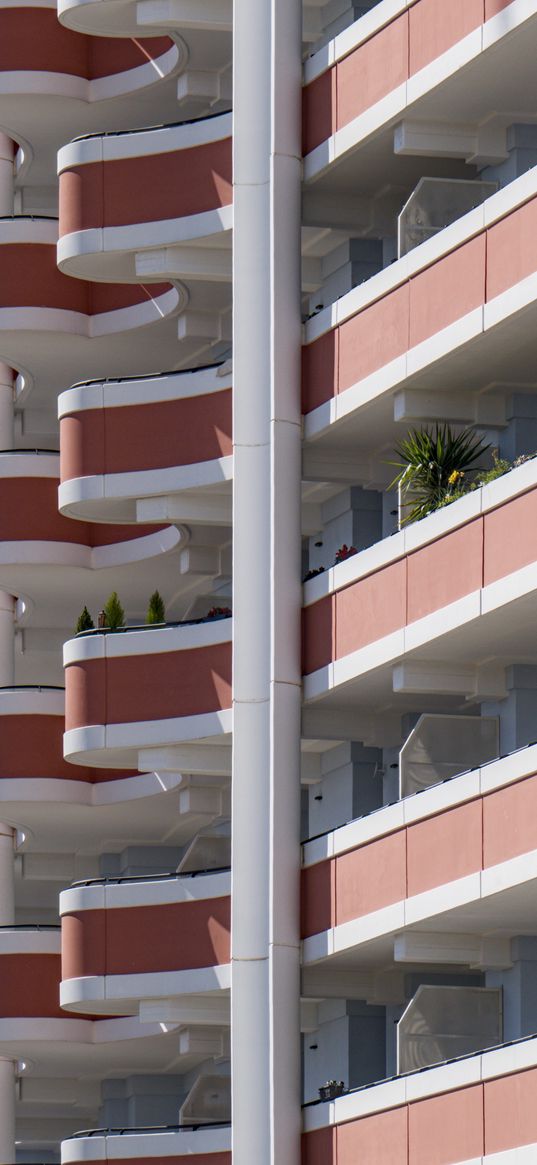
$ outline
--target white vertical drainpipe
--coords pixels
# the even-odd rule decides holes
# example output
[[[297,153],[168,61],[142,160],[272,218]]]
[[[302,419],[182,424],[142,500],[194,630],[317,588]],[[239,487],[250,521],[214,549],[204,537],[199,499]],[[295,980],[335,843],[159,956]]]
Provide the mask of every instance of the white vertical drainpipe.
[[[299,651],[300,580],[300,422],[299,399],[300,327],[299,245],[300,241],[300,5],[294,0],[234,0],[234,338],[233,361],[234,431],[234,595],[232,835],[232,1051],[233,1165],[298,1165],[300,1154],[299,1038],[299,933],[298,929],[300,682]]]
[[[0,1058],[0,1160],[3,1165],[13,1165],[15,1160],[15,1064],[11,1061]]]
[[[0,450],[8,450],[13,448],[14,438],[14,374],[10,366],[0,360]]]
[[[11,1060],[0,1059],[0,1162],[10,1165],[15,1162],[15,1065]],[[9,826],[0,822],[0,926],[10,926],[14,924],[15,916],[14,883],[14,830]]]
[[[0,132],[0,216],[7,216],[13,214],[14,202],[14,162],[15,144],[12,139],[4,133]]]

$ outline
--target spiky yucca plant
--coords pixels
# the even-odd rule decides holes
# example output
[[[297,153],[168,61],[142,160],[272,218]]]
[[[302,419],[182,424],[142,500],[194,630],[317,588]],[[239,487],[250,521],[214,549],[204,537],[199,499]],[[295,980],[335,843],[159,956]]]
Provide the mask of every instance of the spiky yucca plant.
[[[468,428],[456,435],[448,424],[436,424],[434,428],[414,429],[395,447],[395,454],[400,459],[389,463],[398,467],[399,471],[389,488],[399,487],[406,512],[402,520],[403,525],[423,518],[444,502],[450,491],[456,488],[460,490],[465,472],[473,468],[490,446]]]

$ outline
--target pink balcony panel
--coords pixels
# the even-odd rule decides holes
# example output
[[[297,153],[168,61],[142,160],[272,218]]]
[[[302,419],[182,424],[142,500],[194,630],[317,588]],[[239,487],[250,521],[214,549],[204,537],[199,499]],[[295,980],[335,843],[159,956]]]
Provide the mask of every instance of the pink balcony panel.
[[[231,423],[232,393],[231,389],[220,392],[148,404],[86,410],[62,418],[60,425],[61,469],[61,482],[85,476],[132,472],[192,464],[228,456],[232,453]]]
[[[228,964],[230,956],[230,897],[219,897],[171,904],[142,907],[114,908],[110,917],[105,910],[83,910],[77,913],[65,914],[62,919],[62,980],[91,976],[122,975],[177,971]]]
[[[60,1010],[59,1001],[60,966],[60,955],[45,953],[16,953],[4,954],[0,952],[0,1019],[32,1017],[65,1018],[65,1013]]]
[[[404,83],[507,6],[512,0],[449,0],[417,0],[396,17],[305,86],[303,97],[303,153],[308,153]]]
[[[168,152],[84,164],[64,170],[60,176],[60,236],[87,229],[112,227],[184,217],[218,209],[232,203],[232,162],[231,137]]]
[[[302,1165],[355,1165],[359,1160],[371,1165],[455,1165],[460,1162],[480,1160],[484,1156],[511,1151],[537,1142],[537,1108],[535,1104],[535,1090],[537,1086],[537,1069],[531,1068],[448,1092],[430,1096],[418,1101],[308,1133],[302,1138]]]
[[[85,36],[65,28],[58,22],[56,8],[36,7],[29,3],[0,9],[0,71],[21,71],[65,74],[90,80],[113,75],[139,67],[159,58],[172,47],[173,43],[168,37],[138,39]]]
[[[231,646],[229,642],[183,650],[101,659],[82,660],[66,666],[66,731],[88,725],[140,722],[190,716],[220,711],[231,707]]]
[[[537,849],[537,774],[506,787],[429,817],[329,859],[304,868],[302,872],[302,928],[304,937],[327,930],[419,894],[436,888]]]
[[[437,539],[399,560],[324,597],[303,610],[303,671],[309,674],[429,615],[537,561],[537,489],[534,488]]]
[[[309,412],[466,316],[537,271],[537,199],[533,198],[528,202],[390,291],[305,347],[303,351],[303,411]]]

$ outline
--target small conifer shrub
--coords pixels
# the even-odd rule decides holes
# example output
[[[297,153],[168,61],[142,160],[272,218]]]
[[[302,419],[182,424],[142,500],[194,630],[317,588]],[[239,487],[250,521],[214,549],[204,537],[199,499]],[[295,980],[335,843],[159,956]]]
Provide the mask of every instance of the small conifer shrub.
[[[86,606],[85,605],[77,620],[75,628],[75,634],[94,629],[94,622]]]
[[[113,630],[123,626],[125,623],[125,614],[124,609],[119,599],[117,592],[113,591],[104,606],[105,624],[106,627]]]
[[[165,607],[163,599],[158,590],[155,590],[149,600],[148,608],[146,618],[146,624],[160,624],[165,622]]]

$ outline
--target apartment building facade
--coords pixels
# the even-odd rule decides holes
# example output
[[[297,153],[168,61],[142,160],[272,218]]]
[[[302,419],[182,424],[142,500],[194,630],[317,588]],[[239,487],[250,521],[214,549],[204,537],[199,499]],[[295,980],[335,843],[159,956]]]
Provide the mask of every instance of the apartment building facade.
[[[0,806],[0,1165],[180,1165],[531,1165],[537,1151],[537,638],[537,373],[537,221],[537,0],[99,0],[0,0]],[[435,434],[423,468],[438,476],[422,507],[407,447]],[[457,442],[478,449],[472,461],[441,460]]]

